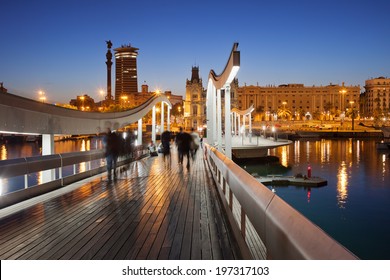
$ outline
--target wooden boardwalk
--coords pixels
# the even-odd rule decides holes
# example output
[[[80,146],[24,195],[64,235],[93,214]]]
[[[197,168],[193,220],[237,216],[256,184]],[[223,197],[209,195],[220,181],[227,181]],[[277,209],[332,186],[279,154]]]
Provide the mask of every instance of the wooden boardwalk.
[[[197,259],[241,259],[241,255],[227,224],[218,201],[213,181],[200,150],[189,170],[177,163],[177,155],[173,153],[171,166],[165,163],[162,156],[144,159],[131,163],[126,171],[121,173],[116,183],[109,183],[106,179],[106,174],[96,177],[77,189],[8,216],[0,220],[0,259],[77,259],[97,260],[130,259],[182,259],[186,260]]]

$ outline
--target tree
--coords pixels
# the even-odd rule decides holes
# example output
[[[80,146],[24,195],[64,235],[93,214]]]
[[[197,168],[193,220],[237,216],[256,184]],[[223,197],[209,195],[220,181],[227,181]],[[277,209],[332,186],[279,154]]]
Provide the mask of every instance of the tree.
[[[255,110],[256,115],[255,118],[256,119],[260,121],[261,120],[263,116],[265,111],[264,110],[264,106],[257,106]]]
[[[284,108],[279,108],[277,112],[277,116],[283,119],[287,119],[291,118],[292,114],[292,113],[288,108],[282,107]]]
[[[302,108],[298,108],[296,111],[297,120],[300,120],[304,118],[305,112]]]
[[[330,102],[326,102],[323,107],[326,115],[327,115],[329,111],[330,114],[332,114],[333,104]]]

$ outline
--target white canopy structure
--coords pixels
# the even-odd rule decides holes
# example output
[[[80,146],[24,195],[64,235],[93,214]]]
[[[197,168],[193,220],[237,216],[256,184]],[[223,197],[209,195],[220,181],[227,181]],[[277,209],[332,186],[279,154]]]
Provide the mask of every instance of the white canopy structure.
[[[223,72],[219,75],[215,74],[214,70],[210,70],[208,79],[207,94],[207,135],[208,143],[212,145],[217,145],[218,150],[222,151],[222,133],[223,135],[222,126],[223,119],[222,116],[222,106],[221,91],[224,91],[225,108],[224,123],[225,154],[228,158],[232,158],[232,147],[231,140],[232,142],[231,127],[231,118],[230,120],[231,110],[230,85],[237,74],[240,67],[240,53],[237,49],[238,47],[238,43],[234,43],[230,56]]]

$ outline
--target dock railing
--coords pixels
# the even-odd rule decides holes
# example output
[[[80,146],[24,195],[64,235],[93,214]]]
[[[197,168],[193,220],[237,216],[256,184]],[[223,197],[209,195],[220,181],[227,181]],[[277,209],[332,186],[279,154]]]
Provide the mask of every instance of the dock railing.
[[[235,234],[241,234],[235,239],[245,240],[245,244],[239,244],[240,248],[245,245],[251,256],[244,256],[245,258],[264,259],[275,259],[284,260],[291,259],[298,260],[302,259],[321,260],[345,260],[358,259],[357,257],[296,210],[227,157],[206,143],[205,155],[217,186],[220,197]]]
[[[92,151],[66,153],[49,155],[2,160],[0,162],[0,189],[2,186],[2,180],[19,176],[24,176],[23,185],[16,191],[4,193],[0,193],[0,209],[22,201],[54,190],[67,185],[106,171],[105,155],[103,150],[90,150]],[[143,157],[149,154],[146,147],[139,145],[128,155],[119,156],[118,160],[117,167],[124,165],[132,161]],[[30,186],[29,183],[29,175],[47,170],[53,170],[55,173],[55,179],[47,182],[43,182]],[[77,165],[83,165],[83,168],[78,168]]]

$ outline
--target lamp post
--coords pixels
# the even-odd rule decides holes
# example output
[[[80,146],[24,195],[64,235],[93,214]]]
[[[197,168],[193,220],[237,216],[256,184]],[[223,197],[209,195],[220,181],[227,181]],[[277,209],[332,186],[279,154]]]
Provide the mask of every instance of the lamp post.
[[[82,108],[81,108],[84,112],[84,104],[85,96],[83,95],[84,96],[80,96],[80,98],[82,101]]]
[[[342,105],[341,107],[342,111],[345,111],[345,95],[347,91],[346,89],[343,89],[339,91],[342,95],[341,105]]]
[[[127,103],[128,97],[127,95],[122,95],[121,97],[122,103],[122,107],[125,107],[126,103]]]
[[[354,130],[354,120],[355,116],[354,107],[353,108],[354,101],[350,101],[351,107],[351,111],[352,125],[352,130]]]
[[[46,99],[45,95],[45,91],[44,93],[41,89],[38,93],[39,95],[39,100],[43,103],[44,103]]]

